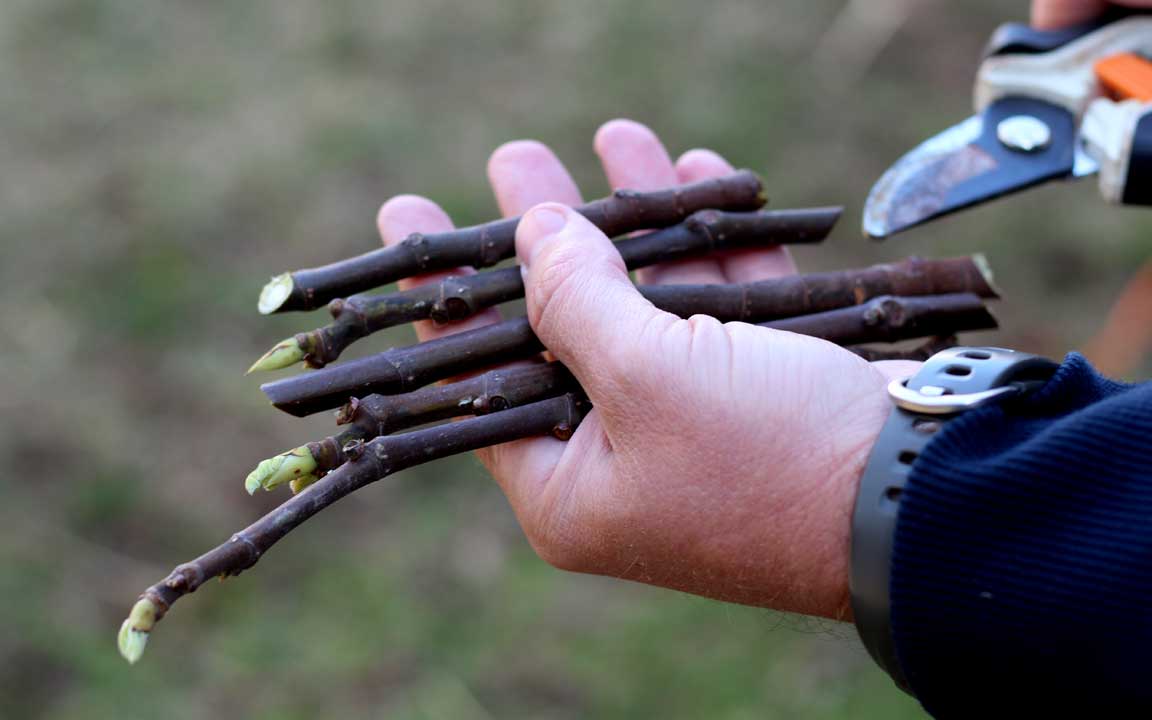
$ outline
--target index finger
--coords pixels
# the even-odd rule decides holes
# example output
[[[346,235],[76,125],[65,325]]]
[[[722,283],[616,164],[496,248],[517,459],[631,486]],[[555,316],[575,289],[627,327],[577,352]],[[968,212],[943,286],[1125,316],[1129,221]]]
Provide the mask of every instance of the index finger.
[[[435,203],[423,197],[412,195],[400,195],[389,200],[381,208],[377,217],[377,225],[385,246],[394,246],[414,232],[431,233],[450,230],[454,227],[446,213]],[[414,323],[418,339],[422,342],[500,321],[499,313],[494,309],[488,309],[466,320],[445,325],[438,325],[430,320],[422,320]],[[475,274],[475,270],[470,267],[461,267],[453,270],[404,279],[398,282],[399,289],[404,290],[440,281],[449,276]]]
[[[581,196],[568,171],[548,147],[536,141],[520,140],[504,144],[494,152],[488,163],[488,176],[501,211],[506,217],[521,215],[536,205],[545,202],[558,202],[571,206],[580,204]],[[554,471],[564,454],[567,444],[550,436],[517,441],[480,450],[476,453],[502,488],[518,514],[535,512],[545,494],[542,484],[555,475]],[[583,442],[595,429],[586,419],[569,443]],[[530,528],[535,522],[532,517],[521,517],[521,523]]]

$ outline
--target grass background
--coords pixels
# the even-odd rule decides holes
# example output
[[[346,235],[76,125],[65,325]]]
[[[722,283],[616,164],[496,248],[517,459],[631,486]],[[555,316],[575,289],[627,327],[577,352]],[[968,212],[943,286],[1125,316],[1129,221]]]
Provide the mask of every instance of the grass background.
[[[1089,184],[1053,186],[953,218],[880,246],[861,240],[857,222],[868,187],[900,153],[970,112],[970,82],[983,42],[996,23],[1025,15],[1025,2],[870,1],[855,18],[837,1],[382,0],[260,1],[8,0],[0,6],[0,391],[0,641],[0,718],[425,718],[518,717],[901,718],[921,715],[865,657],[850,629],[603,579],[555,572],[532,555],[497,489],[470,457],[412,470],[331,509],[288,538],[254,572],[188,599],[161,627],[141,665],[130,669],[115,653],[114,632],[139,589],[272,507],[277,496],[246,497],[241,480],[258,459],[329,432],[329,417],[295,420],[271,411],[244,369],[266,346],[311,323],[300,316],[259,318],[254,307],[257,290],[271,273],[357,253],[374,246],[374,212],[389,195],[412,191],[438,199],[461,225],[496,214],[482,171],[489,151],[508,138],[535,137],[555,147],[591,198],[606,190],[590,149],[591,135],[604,120],[627,115],[652,125],[674,152],[705,145],[765,174],[775,207],[845,202],[846,220],[825,246],[797,253],[804,269],[845,267],[915,254],[988,253],[1005,293],[1000,334],[976,338],[1058,355],[1089,338],[1124,279],[1150,251],[1148,214],[1104,207]],[[908,13],[903,25],[875,58],[861,48],[884,7]],[[406,328],[361,343],[360,353],[412,341]]]

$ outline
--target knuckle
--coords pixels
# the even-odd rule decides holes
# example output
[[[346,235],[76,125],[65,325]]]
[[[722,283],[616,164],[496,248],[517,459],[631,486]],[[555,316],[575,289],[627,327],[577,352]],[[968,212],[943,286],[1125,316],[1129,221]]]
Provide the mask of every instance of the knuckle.
[[[540,268],[537,285],[539,289],[550,294],[557,291],[573,278],[580,276],[582,267],[586,265],[588,259],[580,257],[577,247],[573,243],[563,242],[557,242],[551,247],[545,249],[543,255],[540,259]]]
[[[583,287],[586,283],[585,275],[577,254],[565,248],[558,248],[543,258],[531,290],[531,298],[537,313],[538,322],[541,328],[551,329],[572,316],[570,312],[579,301]]]

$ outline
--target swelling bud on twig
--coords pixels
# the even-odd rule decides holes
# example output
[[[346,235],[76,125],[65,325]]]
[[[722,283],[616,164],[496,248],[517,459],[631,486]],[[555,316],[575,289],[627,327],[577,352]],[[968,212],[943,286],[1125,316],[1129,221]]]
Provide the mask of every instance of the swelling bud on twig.
[[[150,631],[180,598],[194,591],[210,579],[234,576],[255,565],[274,544],[312,516],[344,497],[373,482],[410,467],[481,448],[534,436],[551,435],[563,439],[570,438],[589,408],[589,403],[581,396],[569,394],[488,415],[403,434],[381,437],[364,444],[362,453],[285,502],[246,528],[234,534],[225,542],[191,561],[177,566],[163,579],[146,589],[122,627],[119,639],[120,652],[132,663],[139,659]]]
[[[554,362],[502,368],[448,384],[427,386],[401,395],[370,394],[362,398],[352,398],[337,414],[337,424],[344,427],[340,432],[318,441],[310,442],[293,452],[307,451],[316,464],[310,473],[291,480],[290,485],[294,493],[359,455],[365,443],[378,437],[453,418],[488,415],[580,390],[577,381],[562,364]],[[260,484],[254,472],[250,479],[250,493]],[[265,460],[260,467],[273,461]]]
[[[514,255],[515,231],[520,219],[516,217],[440,233],[414,233],[397,245],[383,248],[317,268],[304,269],[275,277],[261,293],[258,306],[261,313],[308,310],[322,306],[331,300],[385,285],[403,278],[461,266],[488,267]],[[635,231],[661,228],[681,222],[695,211],[710,208],[735,211],[755,210],[765,204],[761,181],[753,172],[735,171],[726,176],[653,191],[616,190],[611,196],[573,208],[611,237]]]
[[[983,262],[968,257],[939,260],[912,259],[862,269],[776,278],[747,284],[640,286],[639,291],[657,307],[683,317],[705,313],[721,320],[758,323],[799,316],[806,318],[784,329],[812,328],[812,332],[794,330],[809,335],[826,322],[812,315],[853,306],[881,296],[932,296],[969,293],[988,298],[998,297]],[[392,395],[410,392],[431,382],[528,357],[544,349],[526,318],[521,317],[339,364],[317,371],[265,384],[261,388],[276,407],[293,415],[302,416],[341,406],[349,397],[361,397],[374,393]],[[860,331],[861,315],[836,316],[834,329],[854,328],[850,336],[828,338],[841,344],[888,342],[883,320]],[[935,329],[922,335],[906,335],[913,330],[907,324],[900,329],[906,338],[939,334]],[[958,326],[942,328],[945,334],[973,329]],[[941,308],[967,312],[967,307],[951,305]],[[923,304],[913,304],[922,313]]]
[[[285,368],[304,359],[306,352],[300,345],[297,339],[293,336],[282,341],[268,351],[248,369],[247,374],[258,371],[271,371]]]
[[[289,483],[290,490],[294,495],[302,491],[302,490],[316,482],[320,478],[316,475],[311,474],[293,479]]]
[[[157,619],[157,607],[152,601],[145,597],[138,600],[131,610],[127,619],[122,623],[118,636],[118,646],[120,654],[131,664],[135,664],[140,658],[145,650],[149,635]]]
[[[337,359],[350,344],[377,331],[416,320],[429,319],[442,323],[463,320],[489,307],[524,297],[524,286],[520,267],[510,267],[466,276],[450,276],[437,282],[402,291],[377,295],[359,295],[333,301],[327,306],[334,320],[329,325],[295,335],[296,342],[305,353],[304,361],[311,367],[320,367]],[[723,250],[777,245],[821,242],[829,233],[841,215],[839,206],[774,211],[732,212],[713,210],[698,211],[679,224],[643,235],[623,238],[615,246],[629,270],[688,257],[697,257]]]
[[[260,488],[270,490],[286,482],[293,482],[311,477],[311,481],[298,485],[302,488],[316,479],[314,472],[317,468],[317,463],[308,446],[302,446],[263,461],[248,475],[244,486],[249,494],[253,494]]]

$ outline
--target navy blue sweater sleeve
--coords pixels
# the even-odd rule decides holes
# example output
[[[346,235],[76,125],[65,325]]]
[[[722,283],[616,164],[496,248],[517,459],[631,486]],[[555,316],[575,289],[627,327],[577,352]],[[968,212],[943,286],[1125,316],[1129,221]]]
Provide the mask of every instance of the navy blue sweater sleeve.
[[[898,658],[918,699],[936,718],[998,717],[1011,707],[1026,708],[1028,717],[1152,717],[1152,383],[1126,386],[1100,377],[1082,357],[1073,353],[1035,396],[1007,407],[992,406],[972,411],[947,424],[915,462],[902,501],[896,529],[891,577],[892,627]]]

